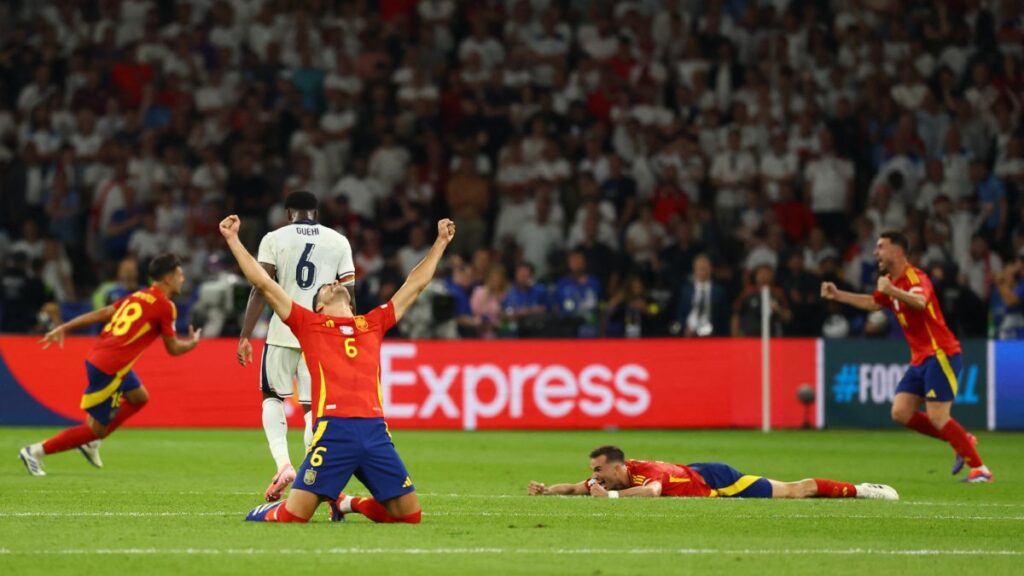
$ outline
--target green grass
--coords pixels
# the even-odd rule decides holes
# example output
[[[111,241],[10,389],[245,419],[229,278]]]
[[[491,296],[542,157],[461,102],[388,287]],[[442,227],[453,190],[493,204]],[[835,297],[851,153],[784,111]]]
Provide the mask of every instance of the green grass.
[[[274,468],[261,431],[126,430],[116,434],[103,445],[104,470],[93,470],[76,451],[46,458],[48,478],[29,477],[16,457],[18,447],[49,435],[53,430],[5,428],[0,437],[0,574],[60,573],[199,574],[309,573],[318,569],[344,574],[678,574],[713,569],[729,574],[891,574],[982,573],[986,576],[1024,573],[1024,436],[981,432],[979,449],[998,477],[993,485],[960,485],[949,476],[950,451],[940,443],[905,432],[786,432],[704,431],[505,433],[396,432],[395,440],[421,496],[425,516],[420,526],[376,525],[355,514],[345,524],[330,524],[321,510],[309,526],[243,523],[244,514],[257,504]],[[630,456],[679,462],[724,461],[743,471],[789,481],[810,476],[893,484],[902,494],[901,502],[830,500],[778,501],[711,499],[594,500],[587,498],[537,498],[524,496],[527,481],[577,481],[587,476],[587,451],[604,442],[620,444]],[[301,434],[292,431],[293,455],[298,456]]]

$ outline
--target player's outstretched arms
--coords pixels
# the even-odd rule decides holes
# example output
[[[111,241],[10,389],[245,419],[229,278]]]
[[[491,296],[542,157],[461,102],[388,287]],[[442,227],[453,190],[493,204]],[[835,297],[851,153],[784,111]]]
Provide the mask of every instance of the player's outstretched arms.
[[[241,223],[240,218],[236,215],[231,215],[220,222],[220,231],[233,255],[237,261],[244,275],[263,296],[274,311],[282,320],[286,320],[290,315],[292,300],[287,294],[246,249],[239,240],[238,233]]]
[[[113,306],[108,305],[100,309],[89,312],[76,317],[66,322],[46,333],[40,341],[44,350],[56,342],[63,349],[64,337],[66,333],[97,323],[104,323],[108,321],[113,317],[115,310]]]
[[[637,486],[617,491],[609,491],[596,481],[588,481],[589,487],[589,492],[592,497],[601,498],[640,497],[657,497],[661,496],[662,490],[662,486],[660,482],[652,481],[642,486]]]
[[[421,262],[414,267],[405,282],[392,298],[396,320],[400,320],[404,314],[430,282],[435,274],[438,265],[447,247],[455,235],[455,223],[449,219],[443,219],[438,222],[438,235],[431,249]]]
[[[590,493],[585,481],[575,484],[557,484],[550,486],[546,486],[543,482],[530,481],[528,488],[528,494],[532,496],[545,495],[586,495]]]
[[[823,282],[821,285],[821,297],[826,300],[831,300],[867,311],[871,312],[880,310],[881,306],[875,301],[872,295],[868,294],[859,294],[838,289],[834,283],[830,282]]]
[[[262,313],[266,304],[266,300],[258,289],[253,286],[248,300],[236,353],[236,358],[243,367],[252,362],[253,354],[252,346],[249,340]],[[276,266],[265,262],[258,263],[271,278],[276,278]]]
[[[165,348],[170,356],[177,356],[182,355],[192,350],[198,345],[201,335],[201,329],[195,330],[192,325],[189,325],[189,333],[187,339],[180,339],[174,336],[162,336]]]

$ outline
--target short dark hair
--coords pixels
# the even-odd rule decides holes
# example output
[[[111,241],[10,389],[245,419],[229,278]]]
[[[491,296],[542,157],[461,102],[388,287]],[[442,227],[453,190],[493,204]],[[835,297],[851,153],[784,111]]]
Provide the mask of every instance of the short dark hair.
[[[318,210],[318,201],[316,196],[311,192],[303,190],[299,190],[291,193],[286,197],[285,204],[285,208],[291,210]]]
[[[591,459],[601,456],[605,456],[608,462],[625,462],[625,457],[624,452],[616,446],[612,445],[605,445],[592,450],[589,456]]]
[[[169,253],[164,253],[153,258],[150,263],[148,269],[148,273],[151,279],[155,281],[159,281],[169,274],[174,272],[177,268],[181,266],[181,260],[175,254]]]
[[[880,238],[887,239],[892,245],[899,246],[905,254],[910,255],[910,250],[909,241],[906,235],[898,231],[887,231],[880,234]]]

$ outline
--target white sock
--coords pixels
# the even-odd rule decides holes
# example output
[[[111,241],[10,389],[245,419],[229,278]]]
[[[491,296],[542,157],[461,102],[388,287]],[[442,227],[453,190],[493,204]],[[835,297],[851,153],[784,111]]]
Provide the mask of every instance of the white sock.
[[[312,427],[312,411],[304,412],[304,420],[305,424],[304,435],[305,450],[308,452],[312,441],[313,432]]]
[[[281,400],[276,398],[265,398],[262,405],[262,423],[267,438],[271,453],[279,470],[286,465],[291,465],[287,442],[287,431],[288,427],[283,404]]]
[[[339,510],[343,513],[349,513],[353,512],[352,506],[353,496],[345,495],[338,503]]]
[[[979,471],[986,473],[990,473],[990,471],[987,467],[986,465],[981,465],[981,466],[973,468],[972,467],[972,471],[976,470]]]
[[[34,457],[38,459],[42,459],[45,455],[45,453],[42,442],[33,444],[28,447],[29,453]]]

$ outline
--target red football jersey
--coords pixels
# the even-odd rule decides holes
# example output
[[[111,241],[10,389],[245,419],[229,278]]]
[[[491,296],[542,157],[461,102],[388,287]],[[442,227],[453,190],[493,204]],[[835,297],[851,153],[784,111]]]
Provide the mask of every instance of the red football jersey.
[[[912,353],[911,365],[918,365],[941,350],[947,357],[961,352],[960,343],[947,327],[930,279],[919,269],[908,266],[902,276],[892,281],[894,286],[908,292],[923,295],[926,300],[926,307],[922,310],[916,310],[909,306],[882,294],[876,290],[873,295],[875,302],[882,306],[893,310],[904,331]]]
[[[380,385],[380,352],[384,335],[396,322],[393,303],[389,302],[375,309],[367,315],[344,318],[315,313],[293,302],[290,314],[285,322],[299,341],[311,375],[313,404],[315,417],[327,416],[353,418],[383,418],[383,400]]]
[[[152,342],[159,336],[175,337],[176,306],[159,288],[151,287],[137,291],[113,303],[115,314],[102,329],[99,341],[88,354],[87,361],[105,373],[114,374],[123,370],[135,362]]]
[[[653,461],[633,460],[629,459],[625,463],[630,479],[630,487],[644,486],[655,481],[659,482],[662,487],[661,496],[688,497],[706,497],[711,494],[711,490],[699,473],[684,465]]]

